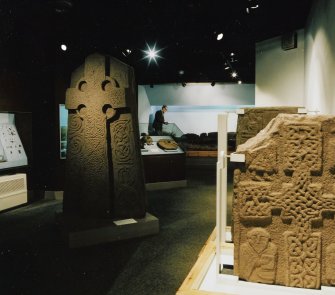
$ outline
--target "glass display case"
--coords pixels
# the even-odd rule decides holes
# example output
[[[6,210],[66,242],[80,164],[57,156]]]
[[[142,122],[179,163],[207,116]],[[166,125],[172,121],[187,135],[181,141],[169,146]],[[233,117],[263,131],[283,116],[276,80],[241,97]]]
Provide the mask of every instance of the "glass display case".
[[[156,184],[155,188],[179,187],[186,185],[186,177],[185,173],[186,157],[185,153],[171,136],[150,136],[150,144],[145,144],[141,150],[144,168],[145,180],[146,184]],[[175,149],[166,149],[159,143],[163,141],[174,143]]]
[[[163,135],[170,136],[174,138],[179,138],[184,134],[180,129],[175,123],[167,123],[169,124],[164,124],[163,127],[162,132],[163,130]],[[140,134],[144,134],[144,133],[148,135],[153,136],[157,135],[154,130],[152,126],[152,123],[139,123],[139,130]]]
[[[60,104],[59,107],[59,123],[60,139],[60,143],[59,141],[60,147],[60,157],[61,159],[65,159],[66,158],[67,144],[67,140],[68,120],[68,112],[65,108],[65,106],[64,104]]]

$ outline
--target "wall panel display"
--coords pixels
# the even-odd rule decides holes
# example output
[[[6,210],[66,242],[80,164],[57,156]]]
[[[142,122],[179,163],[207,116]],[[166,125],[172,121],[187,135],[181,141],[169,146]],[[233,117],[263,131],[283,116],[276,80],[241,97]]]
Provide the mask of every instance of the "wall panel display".
[[[0,169],[6,169],[14,167],[23,166],[28,165],[26,154],[21,141],[14,122],[14,114],[0,113]]]
[[[60,104],[59,107],[59,120],[60,140],[60,157],[61,159],[65,159],[66,158],[67,144],[67,140],[68,120],[68,112],[65,108],[65,106],[64,104]]]

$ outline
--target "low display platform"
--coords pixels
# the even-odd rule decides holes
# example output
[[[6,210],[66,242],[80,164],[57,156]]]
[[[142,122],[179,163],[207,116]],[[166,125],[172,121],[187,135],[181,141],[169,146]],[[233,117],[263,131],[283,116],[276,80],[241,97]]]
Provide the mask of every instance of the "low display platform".
[[[62,213],[57,213],[56,218],[57,222],[61,228],[64,237],[67,241],[70,248],[76,248],[116,241],[156,234],[159,232],[159,220],[154,216],[148,213],[146,213],[145,217],[140,219],[108,220],[98,220],[94,219],[91,220],[67,217],[64,217]]]
[[[333,295],[335,291],[335,287],[328,287],[322,286],[320,290],[300,288],[295,288],[283,286],[254,283],[239,280],[237,276],[232,275],[232,267],[227,267],[222,273],[218,274],[216,272],[216,230],[215,228],[201,251],[196,262],[186,278],[177,292],[176,295],[229,295],[233,294],[238,295],[270,295]],[[233,266],[233,256],[234,248],[233,243],[224,243],[221,255],[221,261],[223,261],[225,266]]]

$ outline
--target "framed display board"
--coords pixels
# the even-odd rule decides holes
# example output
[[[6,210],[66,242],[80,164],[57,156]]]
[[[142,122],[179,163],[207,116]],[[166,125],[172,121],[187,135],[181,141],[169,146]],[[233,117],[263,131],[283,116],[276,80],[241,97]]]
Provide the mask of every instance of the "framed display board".
[[[24,166],[28,164],[27,157],[22,143],[16,128],[14,120],[14,114],[6,113],[0,113],[0,169],[6,169],[14,167]]]

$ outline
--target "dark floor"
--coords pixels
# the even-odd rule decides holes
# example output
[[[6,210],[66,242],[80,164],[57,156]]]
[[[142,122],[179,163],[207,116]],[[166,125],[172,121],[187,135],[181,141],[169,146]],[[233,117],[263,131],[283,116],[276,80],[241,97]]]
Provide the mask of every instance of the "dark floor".
[[[184,188],[148,192],[149,212],[159,218],[160,226],[160,231],[158,235],[111,243],[102,245],[76,249],[69,249],[61,238],[60,232],[55,223],[55,212],[61,210],[61,202],[53,200],[43,200],[27,206],[0,214],[0,295],[15,294],[95,294],[170,295],[175,294],[195,262],[198,254],[215,226],[215,180],[215,164],[194,163],[187,166],[187,173],[188,185]]]

